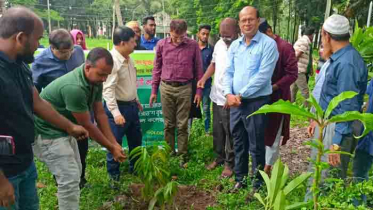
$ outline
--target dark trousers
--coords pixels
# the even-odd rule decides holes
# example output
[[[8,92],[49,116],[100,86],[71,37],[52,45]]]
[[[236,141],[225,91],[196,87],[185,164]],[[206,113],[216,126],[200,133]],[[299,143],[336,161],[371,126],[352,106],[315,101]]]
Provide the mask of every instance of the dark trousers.
[[[79,152],[81,162],[82,166],[81,180],[85,180],[86,163],[86,159],[88,152],[88,138],[86,139],[77,141]]]
[[[356,182],[360,182],[367,181],[369,178],[369,172],[373,165],[373,156],[364,150],[356,149],[354,158],[353,163],[353,170],[354,178]],[[361,199],[365,205],[366,201],[367,203],[367,196],[365,195],[361,195]],[[354,201],[354,205],[356,206],[361,205],[361,204],[356,198]]]
[[[233,169],[234,165],[234,160],[233,141],[232,136],[230,130],[230,109],[224,109],[223,107],[213,103],[213,148],[216,155],[216,162],[219,164],[225,164]]]
[[[211,86],[209,87],[205,87],[203,90],[202,102],[203,112],[205,116],[204,123],[205,129],[205,133],[209,133],[210,128],[211,116],[210,108],[211,100],[210,98]]]
[[[366,151],[358,149],[356,149],[354,158],[353,163],[353,169],[354,177],[359,181],[364,181],[369,179],[369,172],[371,168],[373,165],[373,156],[366,152]]]
[[[139,118],[139,110],[136,102],[132,102],[134,103],[129,103],[125,105],[118,105],[120,111],[122,115],[125,119],[125,124],[122,126],[116,125],[113,117],[111,113],[107,107],[105,103],[104,105],[105,111],[108,116],[111,129],[118,143],[122,145],[124,135],[126,135],[129,149],[129,153],[135,148],[142,145],[142,133],[141,126]],[[109,151],[107,154],[107,170],[110,176],[115,179],[118,179],[120,175],[120,163],[115,161],[112,154]],[[133,172],[136,159],[130,159],[130,172]]]
[[[265,152],[264,135],[266,124],[266,115],[263,114],[255,115],[249,118],[247,116],[258,110],[262,106],[269,103],[270,99],[270,96],[266,96],[248,100],[243,100],[240,106],[231,108],[230,117],[230,126],[233,139],[235,158],[235,164],[234,171],[236,175],[235,178],[237,182],[242,182],[248,174],[248,170],[249,150],[252,157],[252,168],[255,180],[253,186],[256,188],[260,187],[263,181],[259,171],[264,169],[265,161]]]

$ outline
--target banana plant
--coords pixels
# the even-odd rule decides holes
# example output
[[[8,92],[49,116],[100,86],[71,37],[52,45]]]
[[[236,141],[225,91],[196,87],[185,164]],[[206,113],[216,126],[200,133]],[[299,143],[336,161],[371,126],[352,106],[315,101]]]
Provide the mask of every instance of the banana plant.
[[[299,209],[303,207],[310,205],[308,202],[301,202],[290,205],[289,204],[286,199],[289,194],[299,186],[305,182],[313,173],[304,173],[294,179],[286,185],[289,178],[289,168],[285,165],[278,159],[275,164],[273,169],[271,173],[270,179],[264,171],[260,171],[260,172],[266,184],[267,190],[267,196],[264,200],[259,193],[255,193],[254,195],[264,207],[267,210],[284,210]]]
[[[367,63],[369,63],[373,61],[373,27],[364,28],[360,28],[357,21],[355,23],[355,27],[354,32],[350,39],[351,44],[356,48]]]
[[[368,63],[369,71],[369,76],[372,77],[373,75],[372,70],[373,70],[372,66],[373,60],[373,27],[361,28],[358,26],[358,22],[356,20],[355,25],[354,33],[350,39],[350,41],[353,47],[360,53],[364,60],[367,65]]]
[[[136,159],[135,168],[135,173],[139,176],[141,181],[144,185],[141,191],[142,193],[142,197],[147,201],[149,201],[149,210],[153,209],[157,202],[161,207],[163,209],[166,203],[172,204],[175,196],[178,190],[178,185],[176,181],[171,181],[169,159],[170,161],[170,153],[171,149],[166,143],[161,146],[154,146],[149,149],[145,147],[138,147],[133,150],[130,155],[131,158]]]
[[[287,114],[306,117],[316,122],[319,127],[319,138],[307,143],[318,150],[318,152],[315,160],[312,160],[315,171],[313,175],[314,179],[313,184],[311,189],[313,193],[313,200],[314,210],[318,209],[319,186],[321,179],[321,173],[327,166],[327,164],[321,161],[321,157],[325,154],[333,153],[344,154],[350,154],[339,151],[331,151],[327,148],[324,148],[323,141],[323,131],[329,124],[359,120],[364,125],[364,130],[361,136],[354,137],[358,139],[364,136],[373,130],[373,114],[369,113],[361,113],[357,111],[348,111],[343,113],[343,114],[332,116],[332,112],[342,101],[350,99],[356,96],[358,93],[351,91],[345,91],[331,100],[326,110],[324,111],[313,96],[311,95],[308,101],[315,110],[314,113],[303,107],[286,101],[280,100],[270,105],[266,105],[260,108],[259,110],[248,116],[249,118],[253,115],[269,113],[278,113]]]

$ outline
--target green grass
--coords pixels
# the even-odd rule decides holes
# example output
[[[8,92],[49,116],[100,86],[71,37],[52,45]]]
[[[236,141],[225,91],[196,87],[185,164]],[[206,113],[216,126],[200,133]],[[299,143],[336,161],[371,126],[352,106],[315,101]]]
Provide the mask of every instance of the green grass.
[[[88,50],[91,49],[98,47],[102,47],[106,49],[108,45],[109,42],[110,46],[110,50],[112,46],[112,40],[108,39],[95,39],[87,38],[86,41],[86,43]],[[40,44],[44,46],[44,47],[48,47],[49,45],[49,43],[48,38],[43,38],[40,40]]]
[[[218,179],[223,169],[221,166],[212,171],[207,171],[204,166],[209,163],[215,158],[212,149],[212,137],[204,135],[203,120],[195,120],[193,126],[189,146],[190,160],[186,169],[182,169],[178,166],[179,158],[171,158],[171,174],[178,177],[177,181],[181,184],[195,186],[201,190],[212,192],[216,195],[216,206],[207,208],[210,210],[250,210],[263,209],[260,203],[255,200],[249,203],[245,203],[245,199],[251,188],[249,181],[249,187],[234,194],[228,191],[233,188],[234,181],[227,179]],[[116,196],[130,193],[129,188],[130,184],[135,183],[140,183],[138,178],[128,173],[128,162],[123,163],[121,169],[122,176],[120,181],[121,185],[120,191],[114,191],[109,186],[109,179],[106,170],[106,153],[97,147],[91,147],[88,155],[87,164],[87,170],[86,174],[90,187],[82,190],[81,195],[80,209],[85,210],[93,210],[98,209],[108,202],[113,202],[111,209],[122,209],[119,204],[114,202]],[[36,160],[39,176],[39,182],[43,183],[48,187],[38,190],[40,201],[40,209],[43,210],[57,209],[57,199],[56,195],[57,189],[51,174],[48,171],[44,164]],[[303,185],[286,199],[290,202],[297,202],[302,201],[307,187]],[[340,198],[336,197],[334,204],[342,205],[348,205]],[[335,198],[324,196],[322,202],[326,202]],[[221,192],[215,192],[216,187],[220,185],[222,189]],[[265,197],[265,187],[260,193]],[[370,182],[370,186],[373,190],[373,184]],[[349,195],[350,198],[355,195]],[[345,208],[349,210],[354,208]],[[331,186],[334,186],[332,182]]]
[[[181,169],[178,165],[178,158],[171,158],[171,170],[172,174],[178,177],[177,181],[181,184],[188,185],[192,185],[202,190],[213,192],[215,188],[221,184],[222,192],[216,192],[216,206],[207,208],[210,210],[237,210],[235,209],[250,210],[263,209],[260,203],[255,200],[249,203],[245,202],[246,195],[250,192],[251,186],[235,194],[229,193],[229,191],[233,186],[233,181],[226,179],[218,179],[223,169],[219,166],[216,170],[210,171],[205,170],[205,165],[211,162],[214,158],[212,143],[212,136],[204,136],[204,126],[202,120],[194,120],[189,145],[190,160],[186,169]],[[139,183],[138,178],[128,173],[128,162],[123,163],[121,169],[122,174],[120,182],[121,186],[120,191],[114,191],[109,186],[109,179],[106,170],[106,153],[99,148],[92,146],[88,154],[86,176],[91,187],[81,190],[80,209],[85,210],[96,210],[103,206],[105,203],[114,201],[116,196],[129,193],[129,185],[132,183]],[[50,210],[57,209],[57,189],[52,176],[44,164],[36,160],[37,167],[39,176],[38,181],[46,185],[46,187],[38,190],[41,210]],[[329,200],[334,200],[328,207],[331,209],[341,209],[335,206],[347,206],[345,197],[338,197],[340,193],[331,193],[333,197],[323,196],[320,202],[329,202]],[[306,188],[303,184],[298,190],[286,199],[290,202],[297,202],[302,201],[305,193]],[[296,126],[303,127],[308,125],[307,119],[298,117],[291,117],[291,127]],[[103,47],[111,40],[101,40],[89,39],[87,42],[90,49],[100,46]],[[302,104],[304,99],[298,94],[296,104]],[[111,209],[122,209],[119,204],[114,202]],[[314,77],[312,77],[309,83],[311,92],[314,85]],[[42,43],[44,44],[48,41],[43,38]],[[369,187],[373,189],[373,184],[370,182]],[[265,192],[260,192],[264,198]],[[352,207],[346,208],[345,209],[355,209]],[[372,193],[369,198],[373,197]],[[357,195],[349,195],[351,197]]]

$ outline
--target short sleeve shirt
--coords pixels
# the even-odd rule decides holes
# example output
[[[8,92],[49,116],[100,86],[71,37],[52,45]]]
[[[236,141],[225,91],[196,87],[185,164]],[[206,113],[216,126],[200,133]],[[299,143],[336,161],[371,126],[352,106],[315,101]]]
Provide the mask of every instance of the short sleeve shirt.
[[[74,123],[78,123],[72,113],[83,113],[91,110],[94,102],[102,102],[102,84],[98,85],[90,84],[86,78],[84,72],[84,64],[73,71],[55,80],[42,91],[40,97],[47,101],[62,115]],[[67,136],[66,132],[55,127],[49,123],[35,116],[35,121],[36,133],[44,138],[48,138],[52,139]]]
[[[0,135],[4,135],[13,137],[15,148],[15,155],[0,155],[0,167],[3,171],[6,177],[13,177],[24,171],[29,167],[33,160],[32,144],[34,140],[33,102],[33,85],[31,72],[27,64],[17,61],[13,61],[4,53],[0,51]]]

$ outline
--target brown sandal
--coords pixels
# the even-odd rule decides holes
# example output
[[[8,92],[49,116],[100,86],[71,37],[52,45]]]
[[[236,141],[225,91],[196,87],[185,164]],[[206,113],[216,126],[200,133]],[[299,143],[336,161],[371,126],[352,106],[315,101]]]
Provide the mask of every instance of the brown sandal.
[[[215,161],[212,162],[212,163],[207,166],[206,165],[206,169],[210,171],[213,170],[219,166],[219,164]]]
[[[232,171],[231,167],[227,166],[225,166],[223,171],[221,175],[222,178],[229,178],[233,176],[233,169]]]

